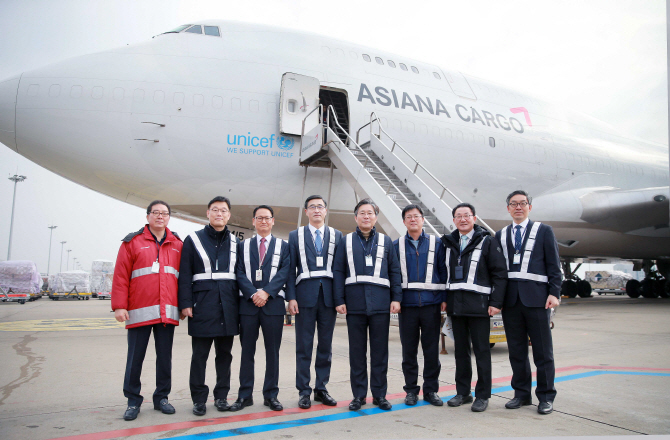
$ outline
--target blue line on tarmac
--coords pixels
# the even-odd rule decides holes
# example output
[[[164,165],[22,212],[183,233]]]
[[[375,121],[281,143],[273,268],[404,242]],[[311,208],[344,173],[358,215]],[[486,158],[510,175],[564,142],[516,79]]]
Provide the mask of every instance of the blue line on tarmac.
[[[392,409],[387,412],[376,407],[355,411],[343,412],[308,418],[231,429],[216,431],[208,433],[201,433],[175,437],[172,439],[189,440],[199,440],[216,439],[248,434],[254,434],[282,429],[300,427],[372,415],[397,411],[414,408],[421,406],[429,405],[429,403],[424,401],[419,401],[415,406],[408,406],[403,403],[399,404],[394,404]],[[626,375],[670,377],[670,373],[629,372],[609,371],[592,371],[590,372],[563,376],[555,378],[555,382],[561,382],[602,375]],[[505,386],[492,389],[492,393],[500,393],[513,390],[511,386]],[[453,395],[442,397],[443,402],[449,400]],[[537,382],[533,382],[534,387]]]

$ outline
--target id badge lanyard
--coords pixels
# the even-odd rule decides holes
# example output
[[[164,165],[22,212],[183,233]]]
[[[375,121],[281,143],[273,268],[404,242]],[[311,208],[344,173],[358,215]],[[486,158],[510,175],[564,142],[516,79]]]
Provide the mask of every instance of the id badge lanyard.
[[[457,262],[457,266],[455,268],[455,279],[458,280],[462,280],[463,278],[463,267],[461,266],[462,254],[463,250],[462,252],[459,245],[459,254]]]
[[[269,248],[269,243],[268,245],[268,250],[267,248],[264,257],[263,255],[263,260],[259,261],[259,269],[255,271],[255,281],[262,281],[263,277],[263,273],[262,268],[264,261],[267,256]]]
[[[324,265],[324,258],[322,255],[324,247],[323,244],[322,245],[322,247],[321,252],[316,251],[316,246],[313,234],[312,235],[310,230],[310,236],[311,236],[315,251],[317,253],[316,260],[316,266],[319,267],[323,267]],[[325,243],[325,232],[324,235],[323,239],[322,237],[322,244]]]
[[[374,249],[374,245],[372,245],[372,237],[370,240],[371,245],[370,248],[370,252],[368,253],[366,244],[363,241],[360,236],[360,235],[356,234],[358,237],[364,250],[365,262],[366,267],[372,267],[373,265],[372,253]]]
[[[155,243],[157,247],[157,257],[155,261],[153,263],[151,267],[151,273],[159,273],[160,269],[159,257],[160,251],[160,246],[157,241]]]

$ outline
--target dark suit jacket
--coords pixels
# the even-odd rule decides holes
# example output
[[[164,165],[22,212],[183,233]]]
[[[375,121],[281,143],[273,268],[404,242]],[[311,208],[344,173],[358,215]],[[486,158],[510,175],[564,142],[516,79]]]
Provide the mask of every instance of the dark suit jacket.
[[[561,284],[562,280],[557,242],[551,226],[542,223],[539,228],[527,272],[547,276],[549,282],[545,283],[534,281],[509,278],[504,306],[513,306],[519,297],[523,305],[530,307],[544,307],[549,294],[560,299]],[[513,265],[514,248],[513,231],[510,226],[507,235],[507,247],[510,272],[520,270],[520,264]],[[527,241],[534,222],[529,220],[521,248],[521,262],[524,255]],[[497,231],[496,238],[501,244],[501,231]]]
[[[238,285],[241,293],[239,311],[240,315],[255,315],[262,309],[265,314],[270,315],[285,315],[285,309],[284,298],[278,294],[284,290],[288,276],[290,263],[288,244],[282,241],[280,260],[275,277],[269,282],[274,250],[278,240],[274,235],[267,248],[263,266],[263,281],[255,281],[255,272],[259,267],[259,254],[258,253],[257,236],[249,239],[250,260],[252,281],[247,278],[244,257],[244,242],[238,243],[238,256],[236,270]],[[259,288],[271,295],[265,305],[261,308],[253,304],[252,295],[256,293]]]
[[[286,300],[296,300],[299,307],[315,307],[317,304],[319,288],[323,288],[324,303],[328,307],[334,307],[333,296],[333,280],[330,278],[311,278],[303,280],[296,286],[295,282],[298,274],[302,273],[302,267],[300,259],[299,246],[298,229],[289,233],[290,265],[291,269],[289,272],[286,295]],[[325,270],[328,260],[328,249],[330,237],[329,229],[325,227],[325,233],[323,239],[323,244],[322,255],[324,258],[324,267],[316,267],[316,252],[309,227],[305,226],[305,252],[309,269],[310,271],[321,270]],[[337,247],[342,239],[342,234],[339,230],[335,230],[335,246]]]

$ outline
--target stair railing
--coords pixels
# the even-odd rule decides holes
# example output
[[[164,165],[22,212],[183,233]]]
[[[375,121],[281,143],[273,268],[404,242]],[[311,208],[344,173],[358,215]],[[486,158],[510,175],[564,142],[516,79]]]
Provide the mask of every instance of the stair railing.
[[[375,112],[371,112],[370,121],[358,129],[356,136],[356,141],[358,142],[361,130],[369,125],[370,127],[370,135],[375,136],[381,140],[381,134],[384,133],[393,144],[389,150],[401,160],[393,150],[397,147],[414,162],[412,174],[416,175],[419,168],[425,172],[441,189],[439,200],[446,205],[449,210],[453,210],[447,202],[443,200],[445,193],[449,194],[459,203],[463,203],[461,199],[458,197],[417,160],[405,149],[398,143],[384,130],[378,117]],[[495,235],[495,230],[490,227],[487,223],[480,218],[478,218],[478,222],[482,224],[488,231]],[[377,135],[373,132],[373,123],[377,121],[378,131]],[[409,165],[408,168],[412,169]]]

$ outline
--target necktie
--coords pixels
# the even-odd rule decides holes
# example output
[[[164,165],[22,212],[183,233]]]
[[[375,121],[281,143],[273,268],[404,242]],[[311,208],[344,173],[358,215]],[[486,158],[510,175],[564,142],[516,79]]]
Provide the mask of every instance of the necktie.
[[[262,264],[266,252],[266,248],[265,244],[266,240],[265,238],[261,238],[261,240],[259,248],[259,255],[261,264]]]
[[[516,224],[515,229],[516,229],[515,236],[515,251],[516,253],[520,253],[521,246],[522,242],[521,231],[521,226]]]
[[[323,243],[322,241],[321,234],[320,230],[317,229],[315,233],[316,234],[315,243],[315,247],[317,254],[321,255]]]
[[[467,245],[468,237],[469,236],[462,236],[461,239],[461,253],[464,250]]]

